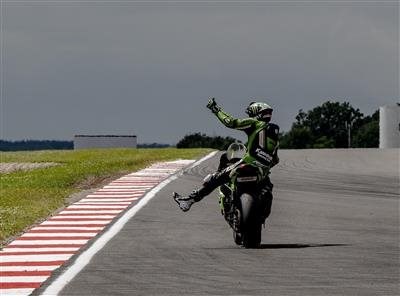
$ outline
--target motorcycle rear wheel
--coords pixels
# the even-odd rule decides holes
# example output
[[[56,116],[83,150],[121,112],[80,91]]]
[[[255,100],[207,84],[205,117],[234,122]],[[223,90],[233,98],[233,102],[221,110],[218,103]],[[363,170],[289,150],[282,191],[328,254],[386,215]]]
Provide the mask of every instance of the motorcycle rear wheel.
[[[234,242],[238,245],[242,245],[243,243],[243,238],[242,234],[240,230],[240,226],[241,216],[240,210],[236,209],[234,215],[234,220],[232,225]]]
[[[251,195],[245,193],[240,196],[241,206],[241,231],[243,242],[243,246],[246,248],[258,248],[261,243],[261,235],[262,225],[259,220],[258,217],[257,205],[254,199]]]

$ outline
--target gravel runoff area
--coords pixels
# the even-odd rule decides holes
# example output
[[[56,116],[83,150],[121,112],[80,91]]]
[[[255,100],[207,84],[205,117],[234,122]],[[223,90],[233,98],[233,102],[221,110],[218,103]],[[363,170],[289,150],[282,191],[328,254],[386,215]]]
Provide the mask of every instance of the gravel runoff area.
[[[10,173],[16,171],[23,170],[23,171],[41,168],[49,167],[53,166],[58,165],[57,163],[49,162],[42,162],[40,163],[0,163],[0,173]]]

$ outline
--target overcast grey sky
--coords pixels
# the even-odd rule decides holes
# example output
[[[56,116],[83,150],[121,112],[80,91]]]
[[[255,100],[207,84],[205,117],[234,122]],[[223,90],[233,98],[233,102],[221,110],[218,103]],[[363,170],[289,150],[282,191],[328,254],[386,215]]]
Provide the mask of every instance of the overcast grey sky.
[[[240,138],[240,132],[227,130],[204,106],[212,95],[232,115],[245,117],[244,109],[253,98],[267,102],[275,108],[273,120],[287,132],[300,108],[308,110],[329,99],[347,100],[366,114],[370,114],[381,105],[396,103],[399,98],[399,13],[397,1],[302,1],[272,2],[252,1],[204,2],[154,1],[150,2],[114,1],[24,1],[3,1],[1,22],[3,26],[2,43],[3,53],[2,62],[3,84],[1,109],[2,139],[72,139],[74,134],[137,134],[139,143],[152,142],[175,143],[186,134],[198,131],[213,135],[234,136]]]

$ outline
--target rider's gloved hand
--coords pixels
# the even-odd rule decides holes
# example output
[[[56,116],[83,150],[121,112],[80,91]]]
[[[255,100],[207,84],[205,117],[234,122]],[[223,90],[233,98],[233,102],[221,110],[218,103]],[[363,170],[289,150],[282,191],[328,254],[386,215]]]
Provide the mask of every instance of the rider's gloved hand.
[[[208,102],[207,107],[208,108],[214,113],[218,113],[221,109],[221,107],[216,103],[215,98],[211,98]]]

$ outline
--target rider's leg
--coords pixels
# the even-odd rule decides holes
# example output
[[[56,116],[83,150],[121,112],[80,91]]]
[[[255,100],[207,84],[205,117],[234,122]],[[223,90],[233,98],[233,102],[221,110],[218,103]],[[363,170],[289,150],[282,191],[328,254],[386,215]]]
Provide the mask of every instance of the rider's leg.
[[[196,190],[193,190],[189,197],[194,199],[195,202],[199,201],[209,194],[215,189],[223,184],[228,183],[230,180],[232,175],[235,171],[238,166],[243,162],[239,159],[238,161],[222,170],[209,175],[203,180],[204,182],[202,187]]]
[[[226,168],[220,172],[216,172],[207,176],[204,180],[203,186],[197,190],[193,190],[188,197],[182,197],[175,193],[174,194],[174,198],[177,203],[182,210],[185,211],[189,210],[192,204],[201,200],[219,186],[225,183],[229,182],[231,173],[236,167],[237,164],[230,166]]]

